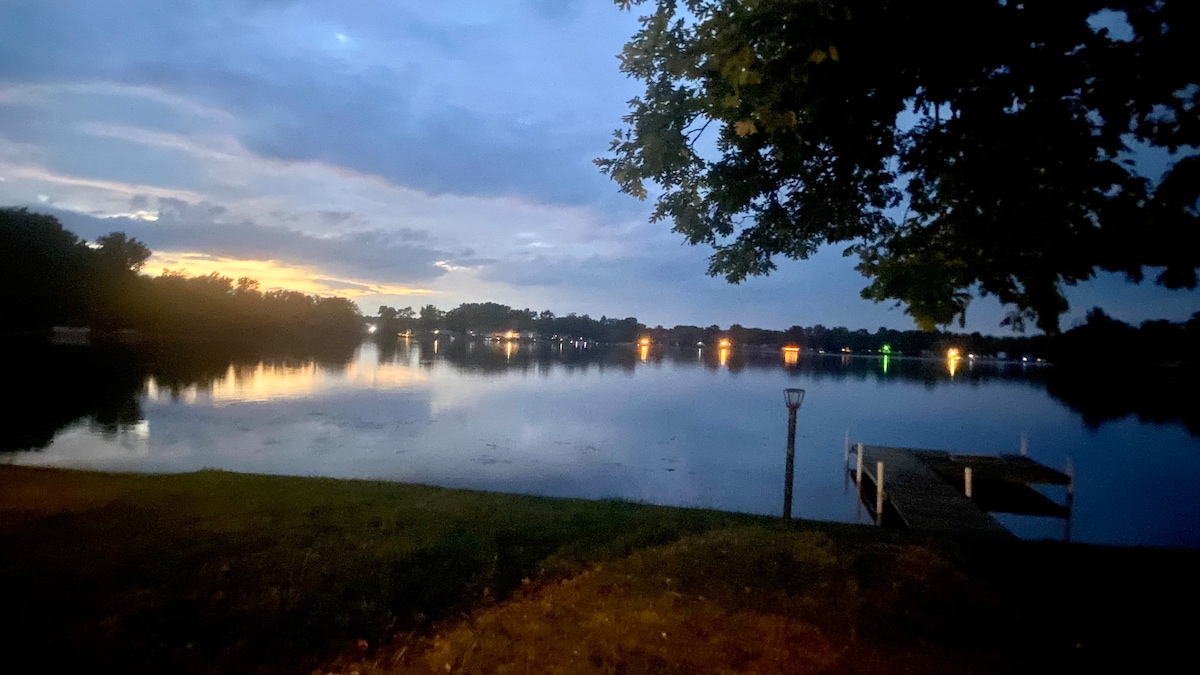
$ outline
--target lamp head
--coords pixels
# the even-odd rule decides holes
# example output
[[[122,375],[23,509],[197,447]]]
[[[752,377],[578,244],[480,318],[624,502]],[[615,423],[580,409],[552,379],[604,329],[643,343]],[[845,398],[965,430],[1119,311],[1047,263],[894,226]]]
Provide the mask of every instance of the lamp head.
[[[785,398],[785,402],[788,408],[792,410],[798,409],[801,405],[805,394],[805,390],[796,388],[787,388],[784,390]]]

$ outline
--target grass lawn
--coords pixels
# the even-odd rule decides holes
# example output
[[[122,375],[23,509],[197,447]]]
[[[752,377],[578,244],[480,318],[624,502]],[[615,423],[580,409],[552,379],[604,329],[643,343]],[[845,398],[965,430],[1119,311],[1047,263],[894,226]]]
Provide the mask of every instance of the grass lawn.
[[[564,500],[443,489],[383,482],[240,475],[214,471],[148,476],[2,467],[0,471],[0,651],[10,663],[35,663],[37,672],[190,673],[432,672],[687,673],[1023,672],[1082,670],[1127,658],[1143,666],[1188,645],[1197,621],[1170,611],[1195,607],[1200,554],[1184,552],[1023,543],[951,542],[865,527],[801,522],[787,529],[771,518],[609,501]]]

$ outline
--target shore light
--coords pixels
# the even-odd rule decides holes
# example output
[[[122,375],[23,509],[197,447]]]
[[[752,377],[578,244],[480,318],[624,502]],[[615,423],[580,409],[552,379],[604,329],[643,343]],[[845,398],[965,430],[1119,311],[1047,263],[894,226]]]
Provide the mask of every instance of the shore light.
[[[801,405],[805,395],[805,390],[797,388],[785,388],[784,392],[785,400],[789,415],[788,420],[788,432],[785,477],[784,504],[783,517],[785,521],[791,520],[792,504],[792,490],[794,479],[794,461],[797,412]]]
[[[785,366],[794,366],[798,365],[800,351],[800,347],[794,345],[791,345],[783,347],[782,352],[783,359]]]

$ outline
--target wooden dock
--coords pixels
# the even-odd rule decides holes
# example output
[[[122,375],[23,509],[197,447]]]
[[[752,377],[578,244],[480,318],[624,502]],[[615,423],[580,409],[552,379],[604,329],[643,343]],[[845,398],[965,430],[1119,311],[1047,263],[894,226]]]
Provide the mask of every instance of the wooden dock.
[[[886,503],[907,528],[946,534],[998,537],[1012,537],[988,512],[1006,512],[1069,518],[1071,503],[1071,477],[1020,455],[968,455],[939,451],[860,445],[847,449],[847,469],[859,485],[860,494],[865,480],[878,497],[879,485],[878,466],[883,465],[883,496],[877,500],[877,520],[882,518]],[[1068,486],[1067,506],[1059,505],[1031,488],[1030,484],[1050,484]],[[856,455],[854,463],[850,463],[850,454]]]
[[[1026,456],[1007,454],[989,456],[959,454],[942,451],[917,451],[918,457],[944,480],[958,490],[965,492],[964,470],[970,466],[973,474],[973,500],[983,511],[1061,518],[1070,518],[1072,478],[1066,474],[1043,465]],[[1055,485],[1067,488],[1067,505],[1061,505],[1029,487],[1031,485]]]

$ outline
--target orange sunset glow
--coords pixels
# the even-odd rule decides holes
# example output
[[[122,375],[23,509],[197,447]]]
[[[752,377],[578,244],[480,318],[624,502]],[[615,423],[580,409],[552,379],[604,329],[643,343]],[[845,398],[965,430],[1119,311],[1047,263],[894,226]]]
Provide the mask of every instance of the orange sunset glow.
[[[326,295],[334,294],[350,298],[381,294],[406,296],[433,294],[429,289],[392,285],[328,275],[314,269],[273,260],[239,259],[187,252],[155,252],[143,268],[146,272],[155,275],[166,269],[195,276],[206,275],[214,272],[233,279],[248,277],[258,280],[261,290],[287,289],[311,294]]]

